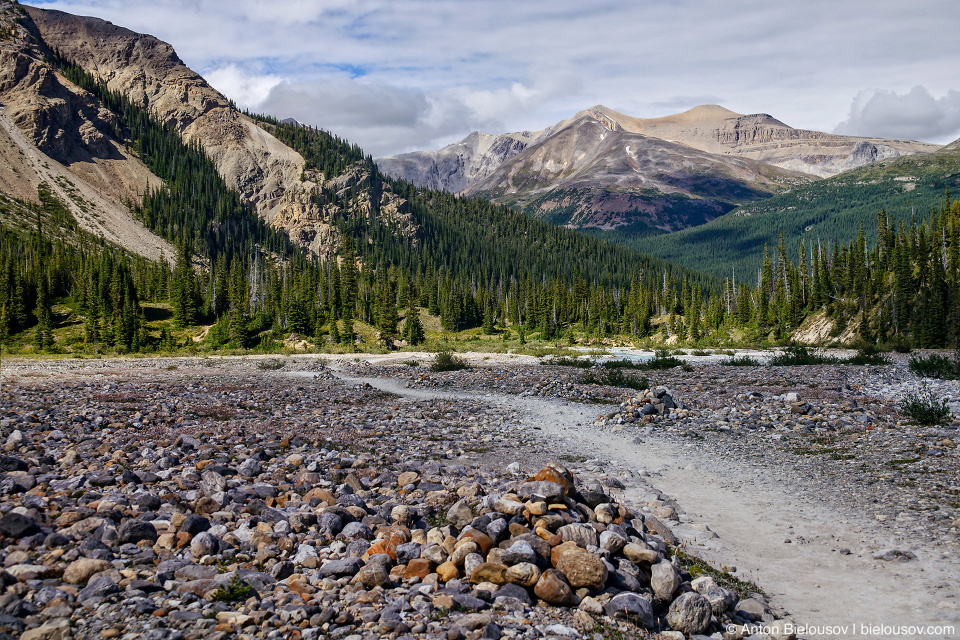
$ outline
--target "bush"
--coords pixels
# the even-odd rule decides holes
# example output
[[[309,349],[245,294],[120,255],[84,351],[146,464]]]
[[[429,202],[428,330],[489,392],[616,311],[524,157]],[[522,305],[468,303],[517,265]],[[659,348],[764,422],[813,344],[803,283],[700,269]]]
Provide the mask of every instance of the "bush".
[[[845,361],[849,364],[862,366],[875,365],[883,365],[890,364],[890,359],[877,346],[866,344],[859,347],[856,354]]]
[[[276,358],[271,359],[261,360],[256,365],[258,369],[263,370],[278,370],[284,368],[285,364],[284,360]]]
[[[838,358],[824,354],[820,351],[815,349],[811,349],[804,345],[793,344],[784,348],[783,352],[776,354],[770,359],[768,364],[772,366],[797,366],[831,364],[836,364],[840,363]]]
[[[912,346],[909,340],[901,336],[895,336],[889,340],[887,344],[892,350],[898,353],[908,353],[912,351]]]
[[[437,353],[433,362],[430,367],[431,371],[436,372],[456,371],[470,368],[466,361],[448,351],[442,351]]]
[[[639,369],[643,366],[637,362],[624,358],[619,360],[614,360],[603,363],[604,368],[609,369]]]
[[[670,354],[668,350],[663,349],[655,351],[655,357],[643,364],[643,368],[649,370],[662,370],[684,366],[684,362]]]
[[[563,356],[565,357],[555,357],[542,360],[542,364],[546,365],[561,366],[580,368],[589,368],[595,365],[591,360],[586,359],[572,358]]]
[[[722,361],[719,363],[728,366],[760,366],[761,363],[757,360],[749,356],[744,355],[742,356],[735,356],[726,361]]]
[[[212,595],[212,600],[223,602],[230,602],[234,601],[245,600],[253,594],[253,589],[239,578],[239,575],[234,575],[229,584],[220,586]]]
[[[923,393],[916,393],[908,395],[900,402],[900,411],[922,425],[933,425],[942,423],[952,414],[947,404],[946,400],[934,398],[928,390]]]
[[[957,379],[960,375],[960,355],[956,355],[951,359],[939,354],[931,354],[927,356],[920,355],[911,357],[908,364],[910,371],[919,376],[931,378],[940,378],[946,380]]]
[[[579,380],[579,384],[594,384],[628,388],[636,390],[643,390],[649,388],[649,382],[646,377],[637,377],[624,373],[622,369],[608,369],[604,367],[602,368],[597,368],[583,374]]]

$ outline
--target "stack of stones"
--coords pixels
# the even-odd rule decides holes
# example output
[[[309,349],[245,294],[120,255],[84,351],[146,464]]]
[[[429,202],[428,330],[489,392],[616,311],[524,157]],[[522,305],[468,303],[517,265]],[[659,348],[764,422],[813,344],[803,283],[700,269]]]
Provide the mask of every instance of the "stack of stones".
[[[621,403],[618,411],[608,416],[599,418],[601,422],[613,422],[617,424],[634,423],[646,424],[655,421],[657,417],[666,417],[672,414],[676,417],[685,417],[688,410],[686,406],[675,401],[672,393],[667,387],[657,386],[646,390],[636,397],[632,397]]]

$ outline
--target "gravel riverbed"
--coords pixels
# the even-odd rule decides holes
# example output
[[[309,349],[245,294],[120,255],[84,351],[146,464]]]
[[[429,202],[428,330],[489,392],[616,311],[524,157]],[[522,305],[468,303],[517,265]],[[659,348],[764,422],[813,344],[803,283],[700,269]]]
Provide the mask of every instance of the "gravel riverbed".
[[[712,528],[696,495],[683,497],[682,469],[724,493],[729,485],[787,487],[798,501],[830,505],[871,535],[849,542],[834,538],[831,553],[886,567],[921,567],[920,594],[905,604],[903,617],[945,625],[959,622],[956,587],[939,578],[956,569],[960,498],[956,421],[934,429],[911,426],[896,411],[900,396],[923,385],[900,363],[882,367],[726,367],[714,364],[650,373],[651,392],[582,383],[583,371],[483,356],[464,372],[434,373],[389,359],[328,357],[71,360],[5,360],[0,375],[0,442],[4,443],[0,489],[0,632],[11,638],[370,638],[633,637],[794,638],[790,625],[815,623],[809,604],[763,572],[764,558],[729,565],[750,547],[722,530],[731,516],[718,512]],[[801,550],[819,534],[806,530],[798,518],[796,534],[785,528],[780,547]],[[696,552],[727,571],[705,573],[687,554]],[[960,398],[957,383],[931,382],[934,393]],[[850,590],[863,576],[851,568]],[[737,579],[754,579],[765,593]],[[744,470],[764,478],[755,484]]]

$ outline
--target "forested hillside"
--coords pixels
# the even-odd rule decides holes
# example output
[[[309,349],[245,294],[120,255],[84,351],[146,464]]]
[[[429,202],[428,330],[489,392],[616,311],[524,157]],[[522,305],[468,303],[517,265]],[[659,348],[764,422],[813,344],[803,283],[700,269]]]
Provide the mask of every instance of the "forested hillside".
[[[585,335],[646,334],[651,316],[666,312],[684,283],[706,292],[715,283],[709,278],[576,233],[533,220],[508,209],[384,179],[358,148],[321,131],[261,118],[259,123],[303,155],[310,169],[329,172],[363,166],[369,182],[354,185],[345,193],[318,192],[316,199],[350,197],[359,189],[369,189],[373,206],[366,216],[346,207],[339,223],[343,239],[337,260],[320,261],[291,244],[283,234],[267,226],[220,178],[212,161],[195,145],[185,145],[175,131],[123,96],[112,92],[82,69],[52,53],[50,60],[67,79],[93,94],[118,117],[115,132],[165,184],[131,206],[146,225],[177,245],[179,254],[173,272],[163,277],[164,265],[133,264],[130,257],[82,235],[43,228],[42,214],[37,225],[22,224],[33,213],[66,208],[52,196],[40,208],[17,202],[21,224],[4,236],[5,270],[0,286],[1,333],[4,339],[32,328],[36,349],[61,350],[47,330],[53,301],[62,301],[85,321],[83,341],[69,348],[135,350],[171,347],[169,335],[146,333],[140,300],[169,302],[174,326],[212,325],[205,337],[207,346],[255,346],[292,333],[322,341],[354,344],[354,320],[375,327],[384,341],[400,337],[399,318],[408,315],[403,334],[411,343],[423,339],[416,326],[421,306],[440,318],[446,331],[482,326],[487,333],[501,332],[508,325],[548,340],[576,324]],[[402,234],[376,214],[377,193],[388,187],[403,199],[416,224],[414,234]],[[107,302],[106,289],[125,291]],[[98,271],[88,265],[110,263]]]
[[[877,231],[877,213],[884,208],[889,218],[900,223],[909,223],[911,218],[927,216],[933,207],[939,208],[945,188],[960,194],[960,149],[945,148],[932,153],[907,156],[850,171],[732,211],[726,215],[702,226],[670,234],[640,238],[616,237],[615,231],[604,235],[677,264],[686,265],[725,277],[736,273],[737,279],[756,284],[764,245],[775,246],[781,234],[785,239],[787,254],[796,255],[802,237],[808,249],[815,244],[835,241],[846,244],[857,237],[862,218],[868,238],[873,238]]]

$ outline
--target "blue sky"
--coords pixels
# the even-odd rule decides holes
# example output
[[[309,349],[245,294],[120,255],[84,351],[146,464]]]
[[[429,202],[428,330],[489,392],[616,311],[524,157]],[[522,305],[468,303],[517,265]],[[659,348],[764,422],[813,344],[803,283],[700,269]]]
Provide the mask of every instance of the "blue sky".
[[[100,17],[172,43],[183,60],[239,105],[323,127],[378,155],[442,146],[477,130],[492,132],[541,129],[597,103],[641,118],[663,115],[714,102],[741,113],[769,113],[791,126],[859,135],[909,138],[944,143],[960,138],[960,4],[954,0],[868,1],[693,0],[616,2],[489,0],[291,0],[267,3],[260,0],[63,0],[53,1],[33,5]]]

